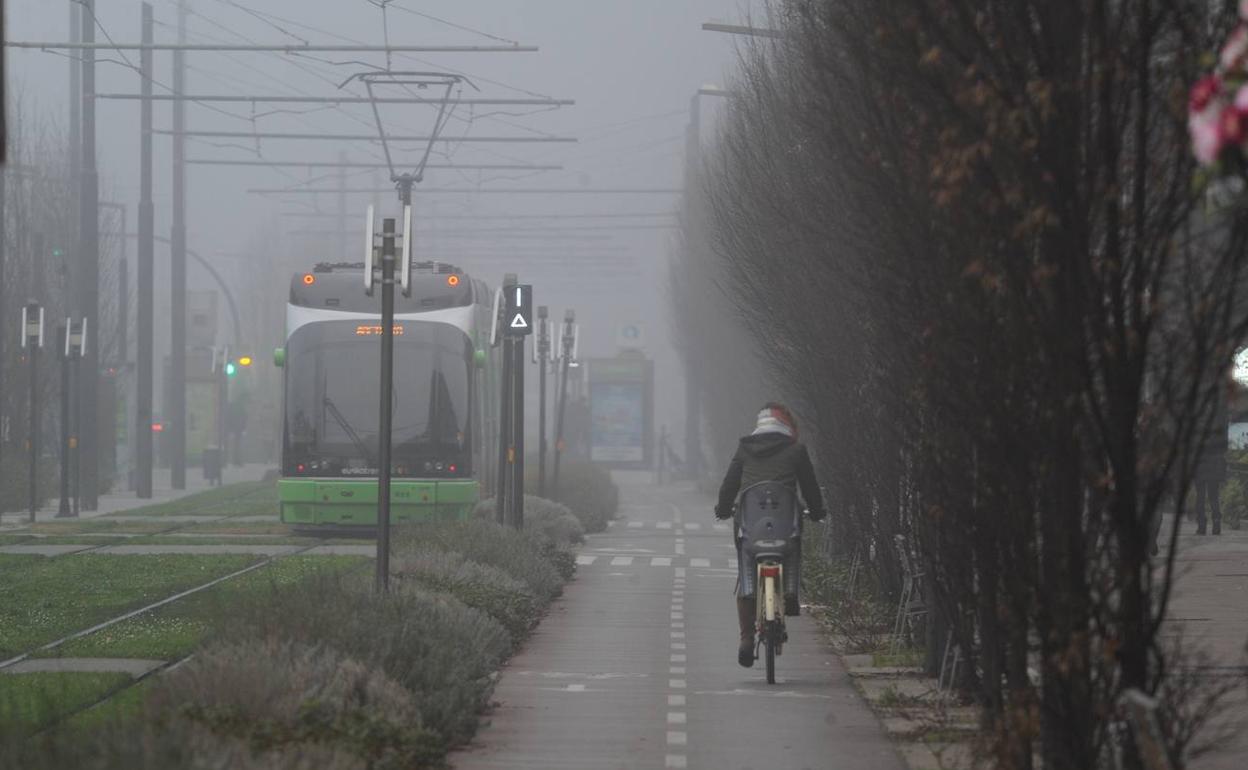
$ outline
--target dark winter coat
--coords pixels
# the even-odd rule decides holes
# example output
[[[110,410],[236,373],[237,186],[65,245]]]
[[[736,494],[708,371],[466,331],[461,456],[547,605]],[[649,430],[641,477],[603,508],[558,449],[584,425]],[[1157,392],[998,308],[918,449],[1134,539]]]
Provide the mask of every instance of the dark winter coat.
[[[799,491],[814,520],[823,518],[823,500],[808,452],[804,445],[781,433],[763,433],[742,437],[720,488],[716,511],[719,516],[727,518],[741,490],[758,483],[770,481],[785,483]]]

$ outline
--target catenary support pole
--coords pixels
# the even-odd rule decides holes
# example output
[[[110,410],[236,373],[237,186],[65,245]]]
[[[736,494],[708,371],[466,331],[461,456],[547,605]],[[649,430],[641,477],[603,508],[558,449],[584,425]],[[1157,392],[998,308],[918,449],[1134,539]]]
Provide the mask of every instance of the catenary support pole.
[[[40,412],[38,378],[38,362],[39,344],[28,344],[29,368],[29,469],[28,473],[29,487],[29,519],[32,524],[36,521],[36,512],[38,505],[38,465],[40,422]]]
[[[559,491],[559,481],[561,458],[565,447],[564,430],[568,377],[573,351],[575,320],[575,312],[570,309],[565,312],[564,329],[561,339],[561,353],[556,420],[556,438],[551,489],[551,498],[557,498]]]
[[[173,152],[171,255],[171,341],[168,394],[169,403],[166,408],[167,440],[171,443],[172,487],[179,490],[186,488],[186,307],[186,250],[187,246],[185,156],[185,101],[178,99],[173,103]],[[175,50],[173,54],[173,92],[181,95],[185,90],[185,51]],[[178,3],[178,42],[185,43],[187,8],[183,0]]]
[[[91,330],[99,329],[100,290],[99,269],[99,197],[96,149],[96,111],[95,107],[96,59],[94,50],[87,49],[82,52],[82,156],[81,195],[79,203],[79,245],[81,298],[78,315],[86,321]],[[112,433],[102,437],[98,422],[98,399],[100,376],[99,345],[87,345],[85,355],[77,365],[77,407],[81,415],[81,422],[77,423],[82,507],[92,511],[98,507],[99,459],[104,453],[99,451],[103,441],[112,439]],[[81,0],[83,43],[93,43],[95,39],[95,0]]]
[[[514,379],[513,396],[513,429],[514,463],[512,471],[511,506],[512,515],[510,524],[517,530],[522,530],[524,525],[525,451],[525,379],[526,375],[524,338],[520,337],[513,344],[513,375]]]
[[[146,98],[141,104],[140,157],[140,198],[138,216],[137,312],[136,317],[137,346],[134,435],[136,464],[135,473],[135,492],[140,499],[152,498],[153,452],[153,439],[151,427],[153,420],[154,330],[154,236],[152,102]],[[151,49],[144,49],[140,57],[141,92],[148,97],[152,94],[153,56]],[[142,5],[142,40],[150,45],[154,34],[153,10],[150,2]]]
[[[538,497],[546,497],[547,421],[547,373],[550,356],[550,342],[548,320],[548,307],[543,305],[537,308],[538,325],[536,343],[539,372],[539,425],[538,458]]]
[[[378,593],[388,591],[389,575],[391,459],[393,379],[393,334],[396,248],[395,243],[395,219],[389,217],[383,221],[382,275],[381,352],[378,472],[378,521],[375,586]]]
[[[67,517],[71,516],[70,497],[70,407],[71,399],[70,390],[71,384],[69,355],[67,349],[68,327],[64,322],[58,325],[54,342],[58,348],[60,363],[60,458],[59,503],[57,517]]]

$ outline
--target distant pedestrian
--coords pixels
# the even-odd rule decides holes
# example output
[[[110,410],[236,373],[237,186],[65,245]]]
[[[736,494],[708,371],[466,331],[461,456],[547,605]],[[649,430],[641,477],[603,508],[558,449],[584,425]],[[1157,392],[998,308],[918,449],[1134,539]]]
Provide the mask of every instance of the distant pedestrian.
[[[1206,503],[1212,514],[1212,535],[1220,535],[1222,518],[1220,500],[1221,489],[1227,477],[1226,457],[1228,449],[1228,399],[1224,387],[1219,387],[1215,396],[1214,413],[1202,446],[1195,474],[1197,535],[1206,535]]]

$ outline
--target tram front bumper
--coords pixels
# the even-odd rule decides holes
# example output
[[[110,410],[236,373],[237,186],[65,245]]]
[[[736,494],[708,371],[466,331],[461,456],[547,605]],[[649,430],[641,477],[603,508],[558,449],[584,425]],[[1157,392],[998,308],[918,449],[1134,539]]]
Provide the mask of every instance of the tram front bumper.
[[[277,481],[282,523],[299,525],[376,526],[378,514],[377,480],[373,479],[284,478]],[[463,520],[469,518],[480,496],[479,484],[476,480],[440,479],[394,479],[391,483],[391,523],[445,520]]]

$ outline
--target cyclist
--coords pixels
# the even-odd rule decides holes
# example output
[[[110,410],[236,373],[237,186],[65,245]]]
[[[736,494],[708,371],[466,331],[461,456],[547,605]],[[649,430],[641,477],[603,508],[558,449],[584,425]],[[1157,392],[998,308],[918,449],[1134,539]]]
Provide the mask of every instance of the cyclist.
[[[798,441],[798,426],[792,412],[780,403],[768,402],[758,414],[754,431],[741,439],[720,488],[715,514],[717,519],[727,519],[734,516],[734,505],[740,490],[758,483],[773,481],[787,484],[800,492],[813,520],[818,521],[824,517],[823,500],[806,447]],[[734,525],[734,542],[738,552],[737,610],[740,628],[739,663],[746,668],[753,665],[755,647],[754,636],[756,616],[755,597],[749,587],[754,581],[742,580],[741,536],[738,520]],[[799,540],[786,568],[793,580],[786,579],[785,614],[790,616],[800,614],[797,592],[800,549]]]

